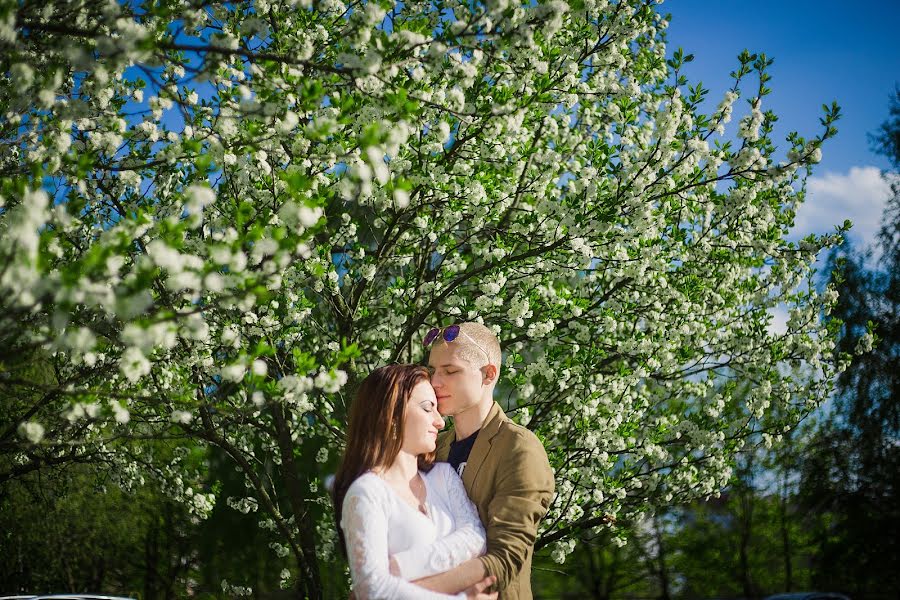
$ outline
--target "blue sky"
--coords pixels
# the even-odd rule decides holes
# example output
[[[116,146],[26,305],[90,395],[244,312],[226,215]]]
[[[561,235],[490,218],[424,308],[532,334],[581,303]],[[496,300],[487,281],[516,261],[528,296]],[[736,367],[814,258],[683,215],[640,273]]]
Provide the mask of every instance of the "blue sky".
[[[900,0],[882,2],[821,0],[667,0],[657,10],[672,15],[667,35],[670,55],[679,46],[696,58],[683,69],[692,85],[701,80],[716,104],[731,83],[730,73],[737,65],[737,54],[744,49],[763,53],[776,60],[770,69],[772,92],[763,103],[780,117],[775,131],[777,140],[793,129],[808,137],[820,132],[821,104],[837,101],[844,115],[837,125],[839,133],[823,147],[823,159],[809,182],[809,198],[797,217],[798,233],[824,233],[848,217],[855,223],[852,236],[857,243],[871,243],[890,189],[880,178],[880,171],[890,166],[885,158],[871,153],[867,135],[887,118],[889,96],[900,82]],[[746,87],[743,98],[748,98],[753,87]]]
[[[715,98],[732,82],[728,74],[737,64],[736,56],[743,49],[765,53],[776,60],[771,68],[773,93],[766,100],[780,117],[779,126],[786,132],[789,127],[804,132],[817,130],[821,104],[837,100],[844,114],[838,125],[840,133],[824,150],[822,166],[825,170],[844,170],[863,163],[885,168],[889,165],[883,158],[870,153],[866,133],[875,129],[887,116],[888,97],[900,79],[900,1],[841,3],[833,0],[742,1],[734,0],[668,0],[660,10],[672,14],[668,35],[670,52],[680,45],[696,59],[684,70],[691,81],[702,80]]]

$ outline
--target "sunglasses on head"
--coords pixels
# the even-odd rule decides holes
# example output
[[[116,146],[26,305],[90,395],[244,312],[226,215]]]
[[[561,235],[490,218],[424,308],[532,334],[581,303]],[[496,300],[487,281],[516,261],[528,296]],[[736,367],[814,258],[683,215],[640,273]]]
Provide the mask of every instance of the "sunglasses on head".
[[[444,341],[448,343],[452,342],[458,338],[461,333],[463,335],[488,358],[488,364],[492,363],[490,356],[471,336],[461,331],[460,325],[456,324],[441,328],[435,327],[429,330],[423,340],[423,344],[426,348],[440,336]]]
[[[460,335],[460,325],[452,325],[442,329],[435,327],[429,330],[423,341],[423,345],[427,347],[440,335],[441,335],[445,342],[452,342]]]

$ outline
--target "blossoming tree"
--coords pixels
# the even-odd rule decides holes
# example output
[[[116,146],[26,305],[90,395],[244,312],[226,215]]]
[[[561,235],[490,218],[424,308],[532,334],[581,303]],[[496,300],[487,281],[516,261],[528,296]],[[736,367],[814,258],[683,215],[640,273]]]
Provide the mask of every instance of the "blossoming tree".
[[[183,439],[220,448],[246,477],[247,497],[224,499],[238,511],[258,511],[278,553],[296,558],[296,569],[283,575],[310,598],[323,595],[318,563],[334,555],[334,525],[323,482],[340,453],[348,403],[356,383],[378,364],[422,360],[421,335],[433,325],[478,318],[496,329],[505,348],[500,403],[546,442],[559,488],[537,545],[564,561],[574,533],[673,502],[713,494],[729,479],[732,456],[751,435],[775,439],[826,396],[845,359],[833,355],[834,327],[821,319],[836,298],[831,289],[820,295],[811,284],[811,265],[819,249],[839,242],[840,233],[787,242],[808,166],[819,159],[821,142],[835,133],[836,107],[827,107],[817,137],[788,136],[785,155],[776,157],[772,113],[764,110],[768,59],[747,53],[737,59],[733,87],[705,114],[706,89],[689,86],[679,69],[691,57],[665,54],[665,16],[647,0],[523,2],[277,0],[220,3],[197,0],[141,2],[1,0],[0,5],[0,173],[0,363],[0,385],[9,401],[0,430],[4,479],[63,460],[111,460],[124,485],[154,475],[202,517],[215,500],[193,468],[155,461],[147,438]],[[785,330],[770,326],[776,305],[790,310]],[[742,94],[748,99],[735,127],[729,127],[734,104]]]

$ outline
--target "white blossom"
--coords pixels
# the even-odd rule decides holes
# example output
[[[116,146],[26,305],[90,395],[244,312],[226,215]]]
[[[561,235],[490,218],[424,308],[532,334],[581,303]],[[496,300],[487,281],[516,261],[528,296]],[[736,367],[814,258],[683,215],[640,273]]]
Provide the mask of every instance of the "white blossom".
[[[46,429],[61,442],[96,450],[112,437],[144,453],[144,467],[121,453],[113,470],[124,488],[155,481],[200,519],[214,506],[205,473],[180,456],[162,458],[129,434],[167,436],[175,426],[196,445],[226,445],[242,465],[267,465],[256,481],[284,480],[282,457],[292,452],[310,484],[308,503],[328,503],[321,481],[340,450],[340,432],[354,387],[373,369],[389,362],[421,362],[424,351],[419,342],[429,327],[467,320],[485,323],[499,335],[504,352],[501,376],[512,416],[550,445],[559,493],[538,535],[581,521],[713,494],[727,482],[735,447],[758,440],[778,444],[779,415],[807,414],[828,397],[834,377],[846,367],[824,318],[836,302],[834,291],[810,285],[817,254],[841,242],[836,234],[788,241],[809,165],[820,160],[827,132],[768,143],[762,68],[746,55],[738,59],[740,75],[710,115],[692,104],[666,63],[665,20],[638,0],[588,2],[574,11],[567,2],[454,4],[451,16],[436,5],[401,3],[390,8],[396,29],[385,29],[386,6],[325,0],[279,3],[262,0],[250,11],[228,4],[213,9],[182,7],[183,42],[200,50],[176,52],[153,34],[171,27],[171,14],[126,3],[66,5],[72,23],[101,37],[25,34],[14,10],[0,22],[0,36],[13,56],[3,94],[14,135],[6,145],[4,171],[15,175],[0,197],[0,287],[10,356],[36,349],[53,362],[60,394],[19,430],[23,446]],[[328,513],[281,504],[262,521],[280,552],[294,552],[281,535],[314,514],[315,547],[301,549],[331,560],[336,534]],[[268,493],[246,472],[248,491],[228,505],[250,512]],[[784,332],[768,329],[775,306],[789,314]],[[269,418],[283,412],[290,436],[272,435]],[[560,563],[573,549],[571,536],[549,547]],[[738,396],[728,381],[754,381],[753,391]],[[761,96],[736,109],[735,101],[752,86]],[[222,582],[227,596],[250,595],[249,588]],[[195,437],[201,415],[218,437]],[[75,422],[90,427],[78,440],[68,438]],[[406,32],[408,19],[439,26]],[[874,341],[869,331],[855,350],[868,351]],[[531,403],[553,407],[532,420]],[[273,51],[292,60],[258,60]],[[67,381],[84,381],[85,389],[62,388]]]
[[[181,410],[173,410],[170,417],[171,421],[175,423],[184,424],[188,424],[193,420],[193,416],[190,412]]]
[[[119,361],[119,368],[123,375],[131,382],[135,382],[150,372],[151,366],[149,362],[140,349],[132,346],[126,349],[123,353]]]
[[[20,434],[27,439],[30,443],[35,444],[39,443],[44,438],[45,432],[45,428],[39,423],[32,421],[27,422],[20,423],[19,430]]]
[[[246,365],[239,363],[235,363],[221,368],[220,375],[223,380],[233,382],[240,382],[243,378],[247,371]]]

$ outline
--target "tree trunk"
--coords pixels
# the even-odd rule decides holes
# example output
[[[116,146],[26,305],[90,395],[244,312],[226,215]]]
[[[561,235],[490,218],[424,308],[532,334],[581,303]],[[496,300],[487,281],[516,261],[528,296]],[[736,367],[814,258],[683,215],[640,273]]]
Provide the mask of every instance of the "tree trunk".
[[[740,578],[743,596],[747,598],[755,597],[750,570],[749,559],[749,548],[752,535],[752,520],[754,507],[753,470],[753,456],[750,454],[739,484],[736,491],[739,495],[740,512],[738,521],[740,541],[739,546],[739,558]]]
[[[158,596],[158,590],[157,581],[159,569],[159,556],[157,534],[158,536],[158,523],[153,522],[157,517],[154,515],[151,519],[151,525],[148,529],[144,544],[145,555],[144,564],[144,570],[145,574],[144,583],[144,593],[143,598],[146,600],[155,600]]]
[[[300,556],[296,556],[301,573],[299,584],[301,597],[310,600],[322,600],[324,591],[321,583],[316,548],[315,525],[307,509],[306,492],[309,488],[308,483],[303,481],[294,458],[294,442],[291,436],[283,406],[274,403],[271,407],[276,430],[281,460],[281,471],[284,479],[290,505],[299,533],[299,542]]]
[[[589,568],[589,574],[591,591],[593,600],[607,600],[606,596],[603,592],[603,587],[602,583],[603,575],[603,569],[597,567],[595,560],[595,547],[584,542],[586,546],[586,550]]]
[[[781,496],[779,505],[780,509],[780,524],[785,575],[784,591],[788,592],[792,591],[792,550],[788,519],[788,501],[787,474],[783,473]]]
[[[653,520],[654,534],[657,545],[657,556],[656,558],[660,591],[659,600],[671,600],[670,582],[665,557],[665,548],[663,542],[663,532],[658,517],[654,516]]]

